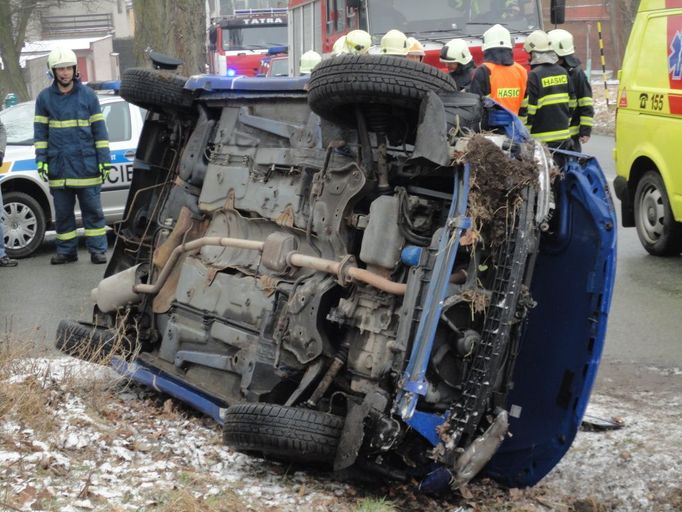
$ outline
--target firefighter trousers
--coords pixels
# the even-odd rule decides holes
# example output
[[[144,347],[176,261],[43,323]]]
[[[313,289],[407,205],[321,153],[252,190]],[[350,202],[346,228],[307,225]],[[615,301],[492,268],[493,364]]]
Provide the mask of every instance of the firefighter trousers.
[[[74,209],[77,196],[85,231],[86,245],[90,253],[102,253],[107,251],[106,225],[100,198],[101,185],[88,187],[74,188],[57,188],[51,189],[55,208],[57,238],[56,242],[57,254],[71,255],[76,253],[78,244]]]

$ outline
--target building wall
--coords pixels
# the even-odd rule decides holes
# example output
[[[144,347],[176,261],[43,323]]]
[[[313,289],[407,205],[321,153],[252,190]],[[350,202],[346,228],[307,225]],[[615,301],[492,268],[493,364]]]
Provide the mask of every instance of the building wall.
[[[112,14],[114,29],[114,37],[119,38],[125,38],[132,37],[134,28],[129,17],[127,3],[125,0],[85,0],[81,2],[62,2],[57,6],[51,6],[42,13],[45,16],[80,16],[90,14]]]
[[[591,55],[591,68],[596,73],[601,73],[600,51],[597,22],[600,21],[602,25],[602,35],[604,47],[605,65],[606,69],[612,71],[619,69],[624,49],[618,48],[618,44],[614,42],[612,24],[618,20],[610,20],[607,1],[595,0],[566,0],[566,14],[565,23],[557,27],[567,30],[573,34],[576,54],[583,64],[583,68],[587,69],[588,59]],[[543,13],[545,29],[550,30],[556,27],[550,23],[549,8],[549,1],[543,7]]]

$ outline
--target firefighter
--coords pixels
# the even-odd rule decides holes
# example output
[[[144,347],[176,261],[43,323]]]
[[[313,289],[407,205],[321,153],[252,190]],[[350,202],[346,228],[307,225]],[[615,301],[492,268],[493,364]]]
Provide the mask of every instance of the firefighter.
[[[529,53],[531,69],[528,76],[527,90],[519,116],[525,124],[533,137],[546,143],[552,148],[572,149],[569,128],[571,117],[573,92],[567,71],[557,63],[558,57],[552,49],[548,35],[540,30],[536,30],[527,37],[523,48]]]
[[[371,34],[363,30],[352,30],[345,37],[345,41],[346,53],[355,54],[367,54],[372,44]]]
[[[469,91],[484,96],[490,97],[512,112],[518,114],[525,94],[527,79],[527,73],[524,67],[513,61],[511,36],[508,30],[497,23],[483,34],[483,50],[484,62],[474,72]]]
[[[466,41],[462,39],[452,39],[441,48],[440,57],[440,61],[446,64],[450,75],[457,84],[458,90],[465,91],[469,88],[475,68],[473,59]]]
[[[380,48],[380,54],[384,55],[405,56],[408,54],[407,37],[403,32],[393,29],[388,31],[381,39]]]
[[[412,37],[407,37],[407,44],[408,50],[407,59],[418,62],[423,62],[424,57],[425,53],[423,46],[416,38]]]
[[[111,169],[108,136],[104,118],[95,91],[81,84],[78,78],[76,54],[68,48],[56,48],[48,54],[47,66],[54,83],[40,92],[35,103],[34,131],[35,157],[39,174],[43,180],[48,181],[51,194],[54,199],[56,232],[56,254],[50,261],[55,265],[77,261],[78,244],[74,211],[76,196],[82,213],[87,247],[91,256],[91,262],[97,264],[106,263],[107,242],[105,220],[101,204],[100,191]]]
[[[335,56],[349,53],[346,45],[346,35],[340,37],[334,42],[332,50],[332,55]]]
[[[313,50],[305,52],[301,57],[300,62],[300,75],[307,75],[311,74],[312,70],[320,63],[322,59],[320,54]]]
[[[548,33],[550,44],[560,59],[558,63],[568,71],[576,98],[576,107],[573,113],[569,130],[573,141],[573,147],[575,151],[581,151],[584,143],[588,142],[591,135],[594,111],[591,86],[581,66],[580,60],[574,54],[574,45],[572,33],[562,29],[555,29]]]

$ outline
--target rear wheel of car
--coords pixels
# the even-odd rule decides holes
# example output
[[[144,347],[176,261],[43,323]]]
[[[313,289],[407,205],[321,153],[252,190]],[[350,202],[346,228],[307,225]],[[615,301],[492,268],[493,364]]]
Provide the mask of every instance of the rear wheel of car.
[[[189,110],[192,106],[193,98],[190,92],[183,88],[187,78],[167,72],[140,68],[130,68],[123,73],[119,95],[127,101],[146,109],[154,111],[175,110]]]
[[[223,432],[224,443],[241,452],[259,453],[279,459],[294,462],[316,462],[330,465],[333,463],[344,423],[344,417],[313,410],[262,403],[236,404],[228,408],[225,414]]]
[[[104,360],[113,353],[128,355],[132,349],[128,340],[117,335],[115,331],[72,320],[61,320],[58,326],[56,337],[56,348],[67,354],[87,361],[100,362]]]
[[[312,110],[323,118],[331,121],[353,126],[355,122],[354,108],[348,107],[360,106],[364,112],[376,110],[376,106],[384,106],[384,111],[394,116],[406,111],[413,113],[415,120],[422,98],[429,92],[457,92],[457,86],[450,76],[431,66],[396,56],[340,55],[323,61],[313,70],[308,86],[308,101]]]
[[[645,173],[636,187],[634,204],[635,222],[638,235],[643,246],[650,254],[658,256],[667,256],[678,255],[682,250],[682,223],[675,222],[663,180],[658,172],[652,170]]]
[[[46,228],[46,215],[39,203],[31,196],[22,192],[12,191],[3,194],[4,238],[6,252],[12,258],[22,258],[31,255],[40,245],[44,239]]]

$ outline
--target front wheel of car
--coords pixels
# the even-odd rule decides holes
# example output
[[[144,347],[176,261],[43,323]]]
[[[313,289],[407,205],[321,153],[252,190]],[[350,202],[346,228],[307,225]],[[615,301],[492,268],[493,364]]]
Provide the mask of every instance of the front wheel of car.
[[[38,201],[26,193],[14,191],[3,194],[3,227],[5,248],[8,255],[13,258],[22,258],[31,255],[40,245],[44,239],[46,228],[46,215]]]
[[[344,423],[343,417],[315,410],[264,403],[247,403],[232,406],[227,409],[224,419],[223,436],[224,443],[238,451],[249,453],[258,453],[278,459],[293,462],[314,462],[331,465],[334,460]]]
[[[682,250],[682,223],[676,222],[674,218],[664,183],[659,173],[655,171],[647,171],[640,180],[636,188],[634,205],[636,230],[641,243],[650,254],[658,256],[671,256],[680,254]]]

